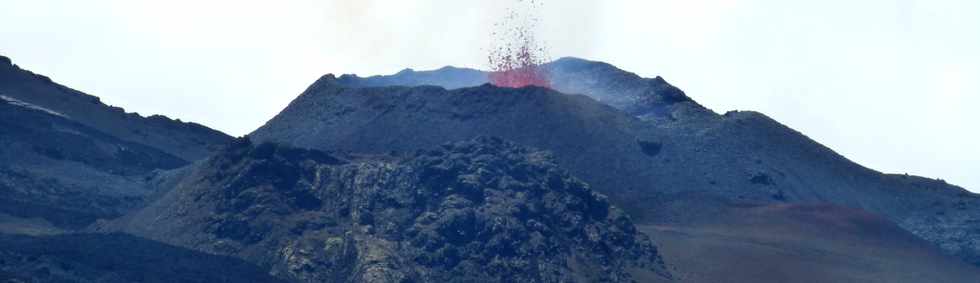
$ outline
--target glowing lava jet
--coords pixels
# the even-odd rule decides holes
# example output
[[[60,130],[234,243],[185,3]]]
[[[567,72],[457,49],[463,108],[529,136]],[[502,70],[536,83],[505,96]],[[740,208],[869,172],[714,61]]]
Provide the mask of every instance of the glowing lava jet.
[[[496,86],[517,88],[531,85],[550,88],[550,83],[546,71],[540,67],[541,63],[526,46],[522,46],[515,54],[511,54],[503,55],[497,58],[490,57],[491,71],[489,78],[490,82]]]
[[[509,16],[505,17],[505,22],[494,25],[498,30],[503,28],[503,32],[493,32],[494,42],[502,45],[496,47],[490,51],[488,56],[490,68],[489,81],[496,86],[517,88],[531,85],[550,88],[550,82],[546,71],[540,66],[546,61],[545,48],[538,45],[535,39],[533,31],[536,26],[537,18],[530,14],[536,9],[535,1],[528,1],[530,6],[519,9],[511,9]]]

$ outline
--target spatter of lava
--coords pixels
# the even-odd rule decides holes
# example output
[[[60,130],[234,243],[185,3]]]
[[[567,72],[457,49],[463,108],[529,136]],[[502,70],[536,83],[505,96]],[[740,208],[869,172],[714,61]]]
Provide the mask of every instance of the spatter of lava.
[[[495,24],[495,30],[492,35],[494,42],[497,46],[490,50],[488,58],[490,68],[489,81],[496,86],[517,88],[531,85],[543,87],[550,87],[550,82],[546,71],[541,66],[547,59],[545,48],[537,42],[534,33],[538,20],[533,14],[538,5],[533,1],[518,1],[520,5],[519,9],[510,9],[509,15],[505,17],[503,22]]]

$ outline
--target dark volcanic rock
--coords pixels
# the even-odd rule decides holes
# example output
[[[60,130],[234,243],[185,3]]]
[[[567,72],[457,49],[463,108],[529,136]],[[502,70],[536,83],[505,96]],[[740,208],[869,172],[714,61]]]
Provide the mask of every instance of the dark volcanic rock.
[[[0,234],[0,279],[4,282],[90,282],[95,283],[162,282],[284,282],[270,276],[260,269],[239,259],[206,254],[121,234],[78,234],[38,237]]]
[[[295,149],[271,144],[254,145],[242,139],[208,161],[197,165],[171,192],[147,208],[105,227],[211,253],[232,255],[269,268],[273,274],[306,282],[625,282],[637,277],[666,279],[668,275],[654,245],[632,225],[630,218],[587,186],[558,168],[547,153],[528,150],[498,139],[482,138],[443,146],[437,150],[421,151],[405,158],[377,156],[337,157],[315,151]]]

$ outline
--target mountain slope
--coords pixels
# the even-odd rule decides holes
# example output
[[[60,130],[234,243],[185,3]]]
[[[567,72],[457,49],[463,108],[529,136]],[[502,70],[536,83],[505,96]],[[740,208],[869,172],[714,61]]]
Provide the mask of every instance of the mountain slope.
[[[611,107],[581,95],[569,95],[534,87],[513,89],[484,86],[448,90],[433,86],[407,87],[373,87],[382,83],[357,84],[328,75],[316,82],[273,119],[250,135],[259,141],[272,141],[301,147],[369,153],[408,152],[435,146],[445,141],[463,140],[482,135],[498,136],[531,147],[553,151],[557,162],[601,192],[640,221],[652,223],[680,223],[698,213],[734,205],[794,202],[826,202],[869,211],[883,216],[907,230],[968,261],[980,264],[980,200],[977,195],[943,182],[918,177],[887,175],[857,165],[805,136],[756,112],[732,112],[718,116],[695,103],[664,92],[649,91],[651,81],[605,65],[589,67],[588,61],[572,61],[564,73],[593,74],[597,81],[578,88],[606,94],[585,93],[598,98],[617,94],[619,88],[639,87],[633,91],[661,97],[648,100],[630,99],[639,110],[647,100],[664,111],[629,113],[630,103]],[[619,78],[625,82],[600,82],[605,78]],[[439,81],[430,72],[424,82]],[[552,80],[559,81],[565,80],[552,73]]]
[[[498,136],[522,144],[555,151],[558,162],[615,200],[621,193],[646,188],[651,173],[645,168],[651,157],[640,154],[639,137],[635,134],[642,126],[638,121],[605,105],[593,102],[585,96],[565,96],[543,88],[507,89],[487,85],[450,91],[435,87],[347,88],[336,83],[332,76],[326,76],[309,91],[300,96],[275,118],[251,134],[254,139],[325,150],[342,150],[367,153],[408,152],[437,146],[446,141],[467,140],[481,135]],[[608,175],[606,169],[624,172],[619,175]],[[591,170],[597,164],[603,164],[603,170]],[[630,180],[621,175],[635,176]]]
[[[54,233],[79,229],[100,219],[114,218],[142,205],[143,200],[157,190],[153,182],[155,176],[171,174],[163,171],[176,169],[208,155],[217,145],[229,142],[231,138],[221,133],[196,124],[184,123],[159,116],[145,118],[102,104],[99,99],[51,82],[48,78],[21,69],[4,57],[0,57],[0,232]]]
[[[201,251],[238,257],[266,268],[280,277],[308,282],[628,282],[637,278],[666,280],[668,275],[654,245],[634,227],[629,218],[584,184],[557,168],[546,154],[518,147],[502,140],[485,138],[447,145],[404,158],[385,156],[341,156],[268,144],[254,145],[244,138],[205,162],[193,166],[192,172],[178,181],[179,185],[150,206],[101,228],[121,231]]]
[[[184,160],[147,146],[122,140],[68,119],[59,114],[39,109],[35,106],[0,96],[0,161],[0,210],[0,214],[23,219],[34,219],[29,221],[42,226],[48,223],[54,226],[69,229],[80,228],[98,219],[115,217],[138,205],[142,197],[151,191],[144,182],[144,178],[157,170],[175,169],[188,163]]]
[[[1,95],[57,112],[77,122],[123,140],[152,147],[187,161],[194,161],[205,157],[218,146],[230,141],[231,137],[220,132],[195,123],[187,123],[157,115],[146,117],[142,117],[134,113],[126,113],[123,109],[103,104],[98,97],[85,94],[54,82],[46,76],[38,75],[14,65],[9,58],[0,56],[0,95]]]

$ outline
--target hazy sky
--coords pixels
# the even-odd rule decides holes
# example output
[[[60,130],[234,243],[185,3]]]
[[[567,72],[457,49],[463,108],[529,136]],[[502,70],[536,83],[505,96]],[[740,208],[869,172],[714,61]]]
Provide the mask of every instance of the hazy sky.
[[[732,109],[761,111],[866,166],[890,173],[908,173],[943,179],[980,192],[980,82],[980,1],[876,1],[698,0],[594,1],[544,0],[539,11],[542,23],[538,35],[549,47],[551,57],[572,56],[605,61],[647,77],[661,75],[719,114]],[[157,114],[198,122],[235,135],[246,134],[270,118],[323,73],[391,74],[403,68],[431,69],[449,65],[484,68],[492,27],[516,0],[478,1],[445,0],[431,1],[82,1],[0,0],[0,52],[21,66],[136,113]]]

